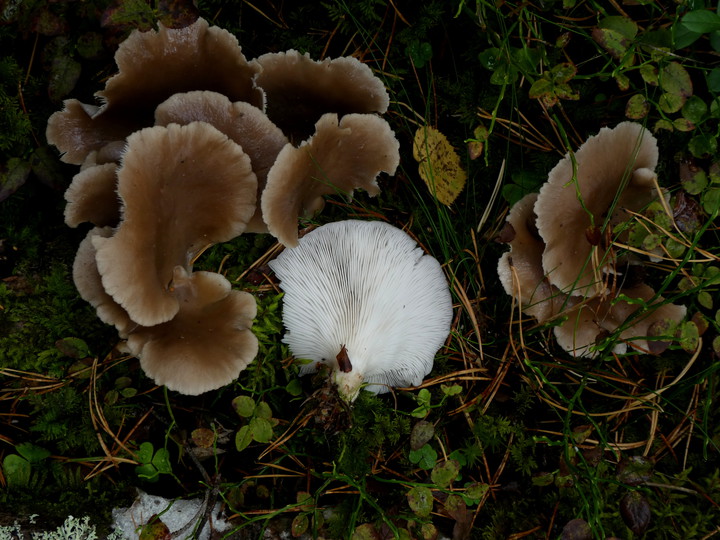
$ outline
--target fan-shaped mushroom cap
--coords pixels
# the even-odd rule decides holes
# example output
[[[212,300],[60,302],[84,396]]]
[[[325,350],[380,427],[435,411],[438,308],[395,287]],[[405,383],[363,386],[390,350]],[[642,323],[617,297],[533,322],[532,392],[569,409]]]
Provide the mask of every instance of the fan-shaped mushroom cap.
[[[159,384],[188,395],[196,395],[229,384],[255,358],[258,348],[258,341],[250,329],[256,313],[256,303],[254,297],[248,293],[232,290],[229,282],[221,275],[208,272],[196,272],[189,275],[184,268],[179,266],[174,269],[173,282],[180,309],[171,321],[151,327],[141,327],[131,333],[128,339],[128,347],[132,354],[138,357],[144,372]]]
[[[201,121],[211,124],[241,146],[243,150],[249,157],[258,181],[258,202],[265,187],[268,172],[275,161],[280,151],[289,141],[278,127],[274,125],[261,110],[248,103],[242,102],[233,103],[226,97],[215,92],[205,91],[194,91],[174,95],[160,105],[155,112],[156,125],[167,125],[171,123],[187,124],[193,121]],[[245,232],[267,233],[267,227],[262,218],[259,204],[255,214],[248,224]]]
[[[116,194],[117,179],[116,175],[117,167],[116,163],[108,163],[86,168],[75,175],[65,194],[67,204],[65,210],[65,223],[71,227],[77,227],[80,223],[89,222],[101,227],[117,225],[120,220],[120,202]]]
[[[399,163],[399,144],[387,122],[373,115],[361,114],[348,114],[338,122],[337,114],[326,114],[317,122],[315,134],[298,147],[288,144],[282,149],[268,175],[266,187],[262,194],[261,201],[262,214],[270,232],[284,245],[290,247],[297,245],[297,217],[310,217],[324,206],[323,194],[344,193],[351,197],[354,189],[363,188],[372,197],[380,192],[376,179],[380,172],[394,173]]]
[[[87,236],[80,244],[73,265],[73,279],[80,296],[96,309],[98,317],[104,322],[115,326],[122,337],[126,337],[129,331],[138,326],[129,317],[127,313],[105,290],[102,285],[101,277],[98,271],[95,257],[96,253],[92,240],[95,237],[109,238],[114,233],[111,227],[100,228],[96,227],[88,232]]]
[[[651,302],[655,295],[654,290],[647,285],[642,284],[619,291],[626,297],[648,303],[648,307],[639,313],[640,302],[631,303],[623,299],[604,297],[597,297],[584,302],[577,302],[575,307],[566,312],[568,319],[561,325],[555,327],[554,332],[559,345],[576,357],[596,357],[596,352],[591,348],[602,335],[615,331],[623,325],[628,325],[620,333],[618,342],[613,349],[615,353],[621,354],[626,352],[628,346],[642,353],[650,353],[647,337],[652,337],[650,328],[655,322],[669,320],[676,323],[683,319],[686,313],[685,306],[663,303],[664,299],[660,296]]]
[[[312,127],[322,114],[332,112],[340,116],[350,113],[385,113],[389,104],[389,97],[383,82],[374,76],[370,68],[353,57],[345,57],[315,61],[310,58],[309,54],[301,55],[298,51],[290,50],[285,52],[264,54],[249,63],[262,68],[255,78],[256,83],[266,93],[267,115],[277,125],[294,141],[305,140],[312,132]]]
[[[255,210],[257,183],[248,158],[239,146],[209,124],[194,122],[185,126],[174,124],[143,129],[131,135],[118,174],[118,192],[123,204],[123,218],[113,238],[93,238],[98,266],[106,290],[128,313],[133,320],[144,326],[152,326],[170,320],[179,310],[179,302],[173,291],[173,273],[176,265],[189,269],[192,258],[205,246],[229,240],[241,234]]]
[[[600,228],[608,221],[608,227],[625,218],[624,209],[639,211],[657,196],[654,189],[653,172],[658,160],[658,150],[655,138],[638,123],[624,122],[612,129],[602,128],[597,135],[589,138],[574,155],[577,183],[574,179],[572,156],[566,156],[550,171],[548,181],[541,189],[535,207],[537,228],[546,245],[542,260],[542,264],[550,282],[567,294],[590,296],[603,292],[605,288],[599,276],[608,264],[605,248],[601,245],[592,246],[586,235],[592,224]]]
[[[287,332],[283,338],[296,358],[313,360],[312,364],[301,367],[301,373],[313,372],[321,361],[331,366],[341,394],[348,400],[354,399],[363,380],[371,385],[365,388],[376,393],[387,391],[386,386],[418,385],[431,370],[435,354],[448,336],[452,315],[452,303],[448,285],[438,261],[424,253],[406,233],[386,223],[350,220],[327,224],[314,230],[303,237],[296,248],[285,250],[269,265],[280,279],[284,295],[283,319]],[[339,366],[336,359],[345,345],[351,368]]]
[[[542,269],[542,255],[546,245],[539,236],[535,224],[534,206],[537,199],[537,193],[532,193],[527,195],[513,205],[507,217],[507,223],[512,229],[512,239],[508,241],[512,249],[502,255],[498,264],[498,272],[501,283],[507,293],[517,299],[523,312],[534,317],[541,323],[546,321],[561,311],[567,301],[567,297],[549,283]]]
[[[226,95],[233,101],[247,101],[259,107],[263,106],[263,91],[255,87],[253,77],[260,68],[248,64],[235,37],[227,31],[217,27],[210,27],[205,20],[199,19],[194,23],[182,29],[171,29],[159,24],[159,30],[145,32],[133,31],[117,50],[115,59],[119,72],[108,80],[105,89],[95,94],[104,102],[100,108],[83,104],[74,100],[65,101],[65,110],[52,115],[48,124],[47,141],[59,148],[65,162],[80,164],[91,150],[97,149],[112,141],[123,140],[131,133],[143,127],[152,125],[154,111],[157,105],[175,93],[201,89],[212,90]]]

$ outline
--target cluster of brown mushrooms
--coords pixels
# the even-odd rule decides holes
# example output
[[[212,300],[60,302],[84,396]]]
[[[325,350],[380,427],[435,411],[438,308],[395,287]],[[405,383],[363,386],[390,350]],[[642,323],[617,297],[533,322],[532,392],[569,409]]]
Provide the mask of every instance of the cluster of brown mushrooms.
[[[528,194],[511,208],[502,238],[512,248],[501,257],[498,266],[500,280],[507,293],[515,298],[523,312],[535,318],[540,323],[553,322],[555,336],[559,345],[574,356],[595,357],[598,351],[596,344],[613,332],[620,336],[612,352],[625,353],[629,347],[641,353],[659,353],[667,344],[664,333],[686,315],[686,307],[668,303],[650,287],[642,282],[642,261],[625,255],[619,256],[613,246],[613,229],[658,197],[655,169],[658,159],[657,141],[638,123],[624,122],[612,129],[603,127],[598,134],[590,138],[573,154],[568,154],[550,171],[547,182],[538,193]]]
[[[270,233],[289,248],[298,244],[298,217],[308,217],[322,209],[325,194],[344,193],[350,196],[359,187],[373,196],[380,192],[375,178],[382,172],[393,174],[399,163],[399,145],[389,125],[377,115],[386,111],[390,101],[385,87],[366,65],[353,58],[315,61],[295,51],[267,54],[247,62],[234,35],[199,19],[187,28],[142,32],[134,31],[120,46],[115,56],[118,71],[97,94],[103,104],[90,106],[72,98],[48,120],[47,139],[61,151],[63,161],[81,166],[66,193],[66,221],[72,228],[89,221],[94,226],[80,246],[74,266],[74,279],[81,296],[93,305],[102,321],[116,326],[131,353],[139,358],[144,371],[158,383],[186,394],[198,394],[230,383],[256,357],[258,345],[251,328],[256,312],[255,298],[234,289],[222,274],[192,270],[195,258],[209,245],[230,240],[245,232]]]

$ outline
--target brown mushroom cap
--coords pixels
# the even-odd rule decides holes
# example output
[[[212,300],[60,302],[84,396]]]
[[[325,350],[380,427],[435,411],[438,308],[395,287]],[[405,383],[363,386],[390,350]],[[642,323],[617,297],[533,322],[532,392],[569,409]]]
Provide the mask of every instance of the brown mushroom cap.
[[[338,115],[330,113],[322,116],[316,125],[315,134],[298,147],[288,144],[282,149],[268,175],[266,187],[261,196],[262,214],[269,231],[283,244],[289,247],[297,246],[298,217],[310,217],[324,206],[323,194],[344,193],[351,197],[354,189],[362,188],[371,196],[377,195],[380,190],[375,179],[380,172],[394,173],[399,163],[399,144],[387,122],[377,116],[366,114],[347,114],[338,122]]]
[[[65,221],[68,226],[75,227],[84,222],[90,222],[100,227],[109,226],[116,226],[120,220],[120,204],[116,191],[117,180],[116,173],[118,166],[114,163],[107,163],[101,165],[85,168],[75,175],[65,194],[67,204],[65,210]]]
[[[278,127],[274,125],[261,110],[248,103],[242,102],[233,103],[226,97],[215,92],[205,91],[195,91],[186,93],[176,94],[158,106],[155,112],[156,125],[167,125],[171,123],[187,124],[193,121],[201,121],[211,124],[241,146],[243,150],[249,157],[258,182],[258,202],[265,187],[268,171],[274,163],[280,151],[289,141]],[[246,232],[263,233],[268,232],[258,204],[256,212],[247,225]]]
[[[534,317],[541,323],[546,321],[561,311],[568,298],[549,283],[542,269],[542,256],[545,246],[536,229],[534,207],[538,194],[532,193],[525,196],[513,205],[506,219],[507,223],[512,229],[512,239],[508,242],[512,249],[502,255],[498,264],[498,272],[501,283],[507,293],[517,299],[523,312]]]
[[[573,156],[577,166],[577,182],[573,182],[573,162],[570,156],[565,157],[550,171],[548,181],[541,189],[535,207],[537,228],[546,245],[542,260],[543,267],[551,283],[567,294],[589,296],[604,292],[605,287],[599,276],[611,262],[606,260],[606,250],[601,244],[594,246],[588,240],[586,234],[593,224],[602,229],[607,220],[609,227],[621,219],[624,209],[638,211],[658,196],[654,190],[653,171],[658,161],[658,150],[655,138],[638,123],[624,122],[612,129],[602,128],[597,135],[589,138]]]
[[[662,296],[651,302],[656,292],[646,284],[619,290],[625,297],[649,303],[647,308],[639,313],[640,303],[627,301],[621,298],[597,297],[584,302],[577,302],[576,306],[566,312],[568,319],[561,325],[555,327],[554,331],[557,341],[565,350],[578,357],[595,357],[597,352],[591,349],[601,335],[616,331],[620,326],[628,326],[620,332],[619,339],[613,350],[617,353],[625,353],[628,345],[639,352],[650,353],[647,337],[651,334],[650,327],[657,321],[669,320],[677,324],[686,314],[685,306],[664,303]]]
[[[117,50],[115,59],[119,72],[108,80],[105,89],[95,94],[104,102],[100,108],[83,104],[74,100],[66,101],[64,110],[51,116],[47,131],[48,142],[59,148],[65,162],[80,164],[91,150],[97,149],[112,141],[123,140],[131,133],[143,127],[152,125],[154,111],[157,105],[175,93],[201,89],[212,90],[226,95],[233,101],[247,101],[259,107],[263,107],[263,92],[254,86],[253,77],[260,68],[248,64],[235,37],[227,31],[217,27],[210,27],[205,20],[199,19],[194,23],[182,29],[169,29],[160,24],[158,30],[145,32],[133,31]]]
[[[384,113],[389,105],[389,97],[383,82],[374,76],[370,68],[353,57],[345,57],[313,61],[307,53],[303,55],[293,49],[285,52],[264,54],[249,63],[262,68],[255,78],[256,83],[266,94],[266,110],[270,119],[277,125],[294,141],[302,141],[312,134],[313,126],[323,113],[335,112],[340,116],[350,113]]]
[[[92,239],[97,251],[96,259],[105,289],[128,313],[133,320],[144,326],[152,326],[170,320],[179,310],[179,301],[173,293],[173,276],[176,265],[189,269],[191,260],[207,245],[230,240],[243,232],[247,222],[255,211],[257,184],[249,159],[239,146],[209,124],[194,122],[185,126],[174,124],[143,129],[131,135],[118,174],[118,193],[123,204],[123,218],[114,237]]]
[[[151,327],[141,327],[131,333],[128,339],[128,347],[131,353],[138,357],[145,373],[159,384],[188,395],[195,395],[221,387],[231,382],[256,356],[259,342],[250,329],[256,313],[256,303],[254,297],[248,293],[231,290],[230,283],[221,275],[209,272],[196,272],[189,275],[184,268],[179,266],[174,269],[173,281],[180,308],[175,317],[168,322]]]
[[[104,322],[115,326],[118,330],[121,337],[126,337],[129,331],[138,326],[130,318],[125,310],[107,293],[102,285],[101,277],[98,271],[95,257],[96,253],[92,240],[95,237],[109,238],[113,233],[112,227],[96,228],[89,231],[85,239],[80,244],[73,265],[73,280],[81,297],[95,307],[99,318]]]

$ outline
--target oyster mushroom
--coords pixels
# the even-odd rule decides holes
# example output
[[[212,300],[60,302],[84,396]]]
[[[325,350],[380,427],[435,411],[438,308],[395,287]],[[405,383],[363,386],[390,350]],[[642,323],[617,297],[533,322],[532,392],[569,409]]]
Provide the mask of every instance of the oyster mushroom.
[[[348,114],[338,121],[338,115],[330,113],[325,115],[317,122],[315,134],[297,148],[288,142],[280,152],[267,177],[267,183],[261,197],[262,216],[270,232],[285,246],[292,247],[297,245],[298,217],[310,218],[324,206],[323,195],[343,193],[351,197],[355,189],[362,188],[372,197],[380,192],[376,179],[381,171],[393,175],[399,163],[399,144],[387,122],[373,115],[359,114]]]
[[[383,222],[349,220],[327,224],[312,231],[300,239],[297,247],[285,250],[269,264],[280,280],[283,291],[283,320],[287,331],[283,339],[295,357],[313,361],[301,368],[301,375],[316,370],[319,363],[329,364],[341,396],[348,401],[355,400],[363,383],[367,390],[377,393],[388,391],[388,387],[418,385],[431,370],[435,355],[448,336],[452,317],[452,302],[447,282],[438,261],[423,252],[405,232]]]
[[[258,184],[257,199],[260,202],[260,196],[265,187],[268,172],[282,149],[289,141],[278,127],[274,125],[261,110],[248,103],[242,102],[233,103],[226,97],[215,92],[205,91],[194,91],[176,94],[158,106],[155,112],[155,124],[165,126],[171,123],[187,124],[193,121],[202,121],[212,125],[242,147],[243,151],[249,156],[253,172],[256,174]],[[259,203],[255,212],[247,225],[246,232],[257,233],[268,233],[267,225],[263,221]]]
[[[312,134],[314,125],[324,113],[336,113],[340,117],[349,113],[384,113],[389,105],[389,97],[383,82],[375,76],[370,68],[352,56],[313,61],[307,53],[303,55],[293,49],[285,52],[265,54],[251,61],[250,65],[259,68],[254,80],[266,94],[266,111],[271,121],[280,127],[293,142],[302,141]]]
[[[96,259],[104,288],[128,313],[132,320],[143,326],[151,326],[168,321],[178,313],[180,303],[174,292],[173,276],[178,265],[190,271],[191,260],[206,246],[229,240],[243,233],[247,222],[255,211],[257,184],[249,159],[239,146],[209,124],[195,121],[185,126],[174,124],[143,129],[131,135],[118,174],[118,191],[123,207],[123,219],[111,238],[93,237],[93,244],[97,250]]]
[[[541,261],[550,283],[568,295],[592,296],[606,292],[603,274],[612,272],[612,256],[602,240],[604,231],[611,231],[614,224],[627,219],[627,210],[637,212],[657,197],[654,171],[658,158],[658,150],[655,138],[638,123],[624,122],[613,128],[602,128],[598,134],[588,139],[572,156],[568,155],[551,170],[547,181],[541,189],[534,207],[537,229],[546,246]]]
[[[220,274],[199,271],[189,274],[182,266],[176,266],[173,277],[174,293],[180,309],[170,321],[150,327],[139,327],[130,333],[127,343],[129,351],[138,358],[145,373],[158,384],[187,395],[195,395],[219,388],[237,378],[240,373],[256,356],[258,349],[258,342],[251,330],[252,322],[256,314],[256,303],[254,297],[248,293],[232,290],[229,282]]]
[[[253,84],[253,78],[260,68],[247,62],[235,37],[225,30],[212,26],[201,18],[185,28],[171,29],[159,24],[158,30],[145,32],[134,31],[120,45],[115,55],[118,73],[109,79],[104,89],[95,94],[103,103],[99,106],[82,103],[74,99],[66,100],[62,111],[54,113],[49,119],[46,134],[47,141],[59,149],[62,161],[79,165],[92,150],[97,150],[115,141],[123,141],[130,133],[153,124],[153,116],[156,106],[175,93],[196,90],[210,90],[224,94],[234,101],[246,101],[259,107],[263,107],[263,92]]]

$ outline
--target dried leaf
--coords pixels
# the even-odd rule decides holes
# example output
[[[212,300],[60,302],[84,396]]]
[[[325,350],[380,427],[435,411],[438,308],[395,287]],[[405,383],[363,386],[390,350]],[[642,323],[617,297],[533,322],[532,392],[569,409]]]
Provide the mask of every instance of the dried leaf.
[[[434,425],[428,421],[421,420],[415,424],[412,430],[410,438],[410,445],[412,450],[418,450],[434,437]]]
[[[433,499],[431,490],[424,486],[414,486],[407,494],[408,503],[413,512],[419,517],[423,518],[429,516],[433,507]]]
[[[592,531],[588,523],[585,520],[577,518],[570,521],[566,524],[562,531],[561,540],[592,540]]]
[[[460,158],[445,136],[434,128],[428,126],[419,128],[415,134],[413,148],[413,156],[419,164],[419,173],[431,192],[440,203],[450,206],[464,188],[467,176],[460,163]]]

